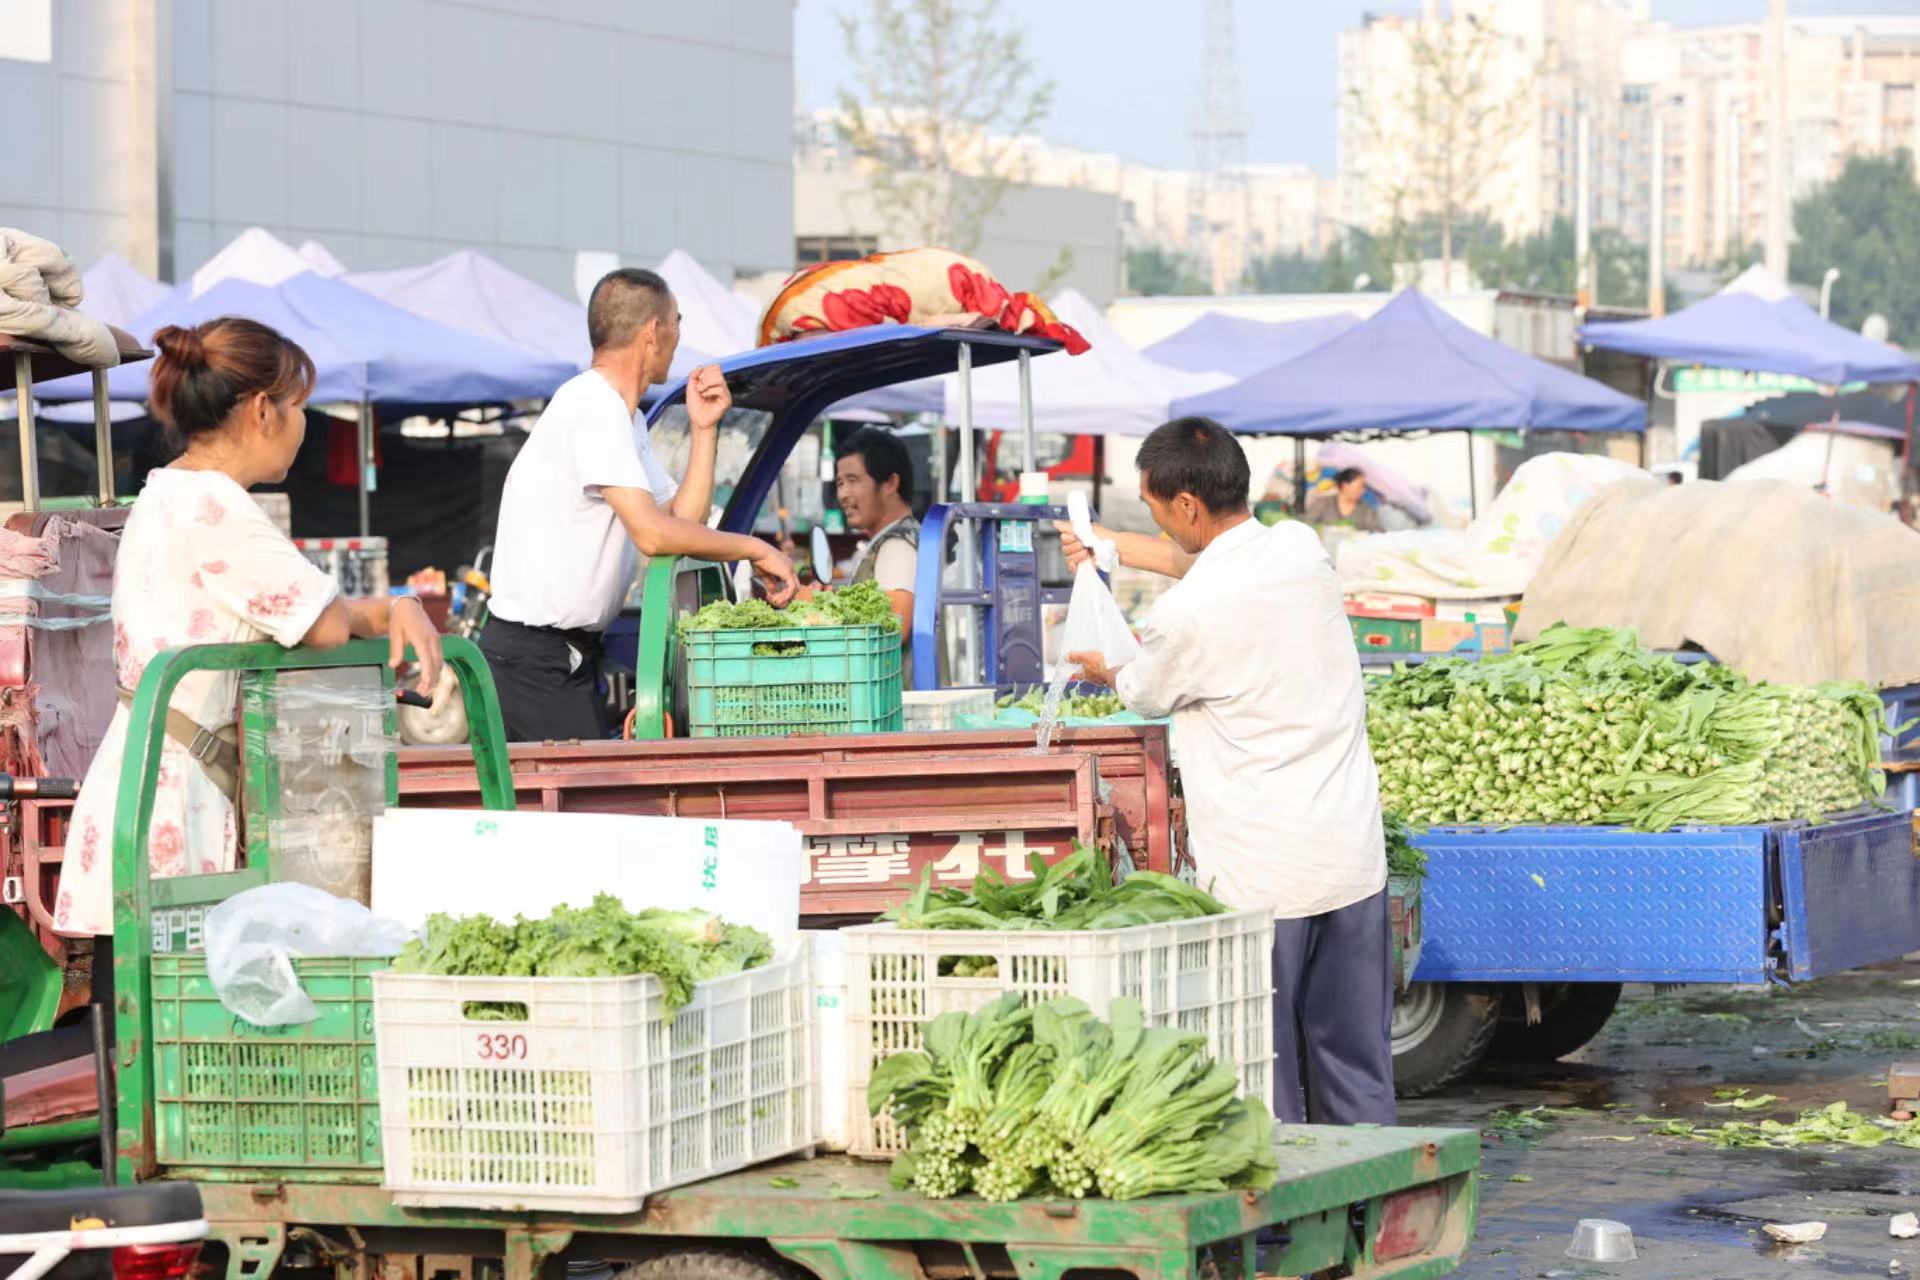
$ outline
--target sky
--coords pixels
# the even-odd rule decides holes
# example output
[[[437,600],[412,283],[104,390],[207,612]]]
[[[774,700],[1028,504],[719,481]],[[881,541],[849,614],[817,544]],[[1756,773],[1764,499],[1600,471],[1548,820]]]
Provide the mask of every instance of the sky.
[[[1195,161],[1189,131],[1201,79],[1204,0],[1002,0],[1002,11],[1023,26],[1038,76],[1055,82],[1054,106],[1040,132],[1052,140],[1117,154],[1130,161],[1171,168],[1190,167]],[[1301,162],[1331,174],[1335,163],[1336,33],[1358,21],[1365,10],[1417,10],[1417,0],[1237,0],[1236,13],[1237,70],[1249,126],[1247,157],[1252,164]],[[868,0],[796,0],[796,89],[803,108],[830,106],[850,74],[837,15],[862,11]],[[1768,0],[1653,0],[1653,15],[1685,26],[1764,18]],[[1920,14],[1920,0],[1790,0],[1793,15]]]

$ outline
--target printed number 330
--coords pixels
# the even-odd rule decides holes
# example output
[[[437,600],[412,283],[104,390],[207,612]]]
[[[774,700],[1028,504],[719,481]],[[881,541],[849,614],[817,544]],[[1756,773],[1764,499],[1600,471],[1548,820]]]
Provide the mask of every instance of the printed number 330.
[[[528,1054],[528,1043],[525,1035],[501,1033],[479,1033],[477,1037],[480,1058],[484,1060],[524,1060]]]

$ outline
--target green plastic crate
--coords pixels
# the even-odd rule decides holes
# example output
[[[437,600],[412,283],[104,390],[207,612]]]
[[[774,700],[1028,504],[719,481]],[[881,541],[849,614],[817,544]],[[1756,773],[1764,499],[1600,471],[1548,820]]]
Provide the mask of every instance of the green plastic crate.
[[[151,959],[157,1160],[162,1164],[208,1168],[267,1166],[379,1170],[383,1165],[377,1083],[371,974],[391,966],[386,958],[297,958],[291,963],[320,1015],[312,1023],[272,1028],[254,1027],[227,1010],[216,995],[201,954],[154,955]]]
[[[690,734],[695,737],[857,733],[899,731],[903,726],[900,634],[891,627],[868,625],[694,631],[682,641]]]

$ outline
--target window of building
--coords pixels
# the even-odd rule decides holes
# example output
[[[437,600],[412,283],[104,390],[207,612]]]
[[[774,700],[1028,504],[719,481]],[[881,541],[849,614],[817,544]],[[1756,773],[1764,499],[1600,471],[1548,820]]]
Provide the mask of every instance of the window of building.
[[[843,236],[802,236],[795,239],[795,260],[797,266],[808,266],[829,262],[857,260],[878,251],[878,239],[873,236],[847,235]]]
[[[0,0],[0,58],[43,63],[50,62],[52,57],[52,0]]]

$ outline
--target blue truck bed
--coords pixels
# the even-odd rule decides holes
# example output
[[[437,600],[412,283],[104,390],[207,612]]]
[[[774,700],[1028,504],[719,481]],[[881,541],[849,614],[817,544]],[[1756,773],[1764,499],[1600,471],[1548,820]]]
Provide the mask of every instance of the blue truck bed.
[[[1819,823],[1683,828],[1659,834],[1587,827],[1433,827],[1415,839],[1430,855],[1423,902],[1423,945],[1415,980],[1450,982],[1704,982],[1749,983],[1803,981],[1920,950],[1920,870],[1913,813],[1874,810]]]

